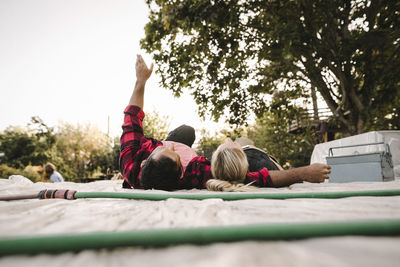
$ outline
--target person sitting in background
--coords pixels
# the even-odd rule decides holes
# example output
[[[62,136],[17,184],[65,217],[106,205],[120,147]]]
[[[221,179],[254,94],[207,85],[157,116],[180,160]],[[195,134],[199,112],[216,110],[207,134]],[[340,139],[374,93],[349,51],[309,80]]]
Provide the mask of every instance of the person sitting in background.
[[[62,176],[59,172],[56,171],[56,169],[55,165],[51,163],[47,163],[45,166],[45,171],[46,177],[50,179],[53,183],[62,182],[64,182],[64,180]]]
[[[212,191],[247,191],[243,190],[250,185],[256,187],[279,187],[288,186],[295,183],[305,182],[320,183],[328,179],[331,167],[329,165],[317,163],[307,166],[285,170],[272,158],[268,156],[265,152],[255,147],[249,139],[245,140],[237,140],[240,142],[234,142],[228,138],[225,142],[219,146],[212,156],[211,165],[211,169],[214,179],[207,181],[207,188]]]

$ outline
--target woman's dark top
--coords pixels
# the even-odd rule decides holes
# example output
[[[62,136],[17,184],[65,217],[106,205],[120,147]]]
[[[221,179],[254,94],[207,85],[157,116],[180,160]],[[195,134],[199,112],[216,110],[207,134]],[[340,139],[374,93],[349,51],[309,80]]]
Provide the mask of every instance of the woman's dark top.
[[[243,149],[247,157],[247,158],[249,165],[249,172],[254,172],[258,171],[263,168],[267,168],[269,171],[272,170],[279,170],[279,168],[271,159],[266,153],[254,148],[248,147],[244,147]]]

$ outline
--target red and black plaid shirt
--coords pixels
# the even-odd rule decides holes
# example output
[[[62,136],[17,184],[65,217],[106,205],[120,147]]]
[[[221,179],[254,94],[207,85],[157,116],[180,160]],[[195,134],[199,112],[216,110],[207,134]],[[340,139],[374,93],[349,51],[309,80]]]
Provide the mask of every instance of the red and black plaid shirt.
[[[122,126],[123,132],[120,140],[121,148],[119,163],[121,172],[124,178],[123,188],[142,188],[140,181],[141,164],[143,160],[146,160],[155,148],[163,145],[161,141],[153,138],[144,137],[143,132],[143,127],[142,122],[145,115],[141,108],[137,106],[128,105],[125,110],[124,122]],[[180,179],[179,186],[180,189],[193,189],[191,188],[206,189],[206,181],[213,178],[211,172],[210,161],[202,156],[195,156],[189,163],[182,178]],[[249,183],[254,181],[253,186],[266,187],[272,186],[272,182],[270,178],[268,170],[265,168],[257,172],[248,173],[246,178],[245,183]]]

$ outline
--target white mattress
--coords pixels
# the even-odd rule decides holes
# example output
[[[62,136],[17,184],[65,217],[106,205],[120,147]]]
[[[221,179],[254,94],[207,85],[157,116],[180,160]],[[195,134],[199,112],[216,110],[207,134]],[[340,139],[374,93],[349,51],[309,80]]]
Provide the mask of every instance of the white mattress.
[[[98,231],[125,231],[143,229],[257,224],[264,223],[343,221],[378,219],[400,219],[400,195],[391,197],[355,197],[339,199],[301,199],[275,200],[257,199],[234,201],[223,201],[219,199],[197,200],[170,199],[163,201],[153,201],[118,199],[36,200],[0,201],[0,238],[19,236],[36,236],[50,234],[83,233]],[[0,266],[133,266],[311,266],[400,266],[400,237],[362,237],[348,236],[346,237],[318,238],[295,241],[279,241],[220,243],[206,246],[184,245],[161,248],[142,248],[132,247],[109,250],[88,250],[77,253],[68,252],[55,255],[42,254],[33,256],[9,256],[0,258]],[[101,181],[84,184],[67,182],[55,184],[49,183],[33,183],[21,176],[12,176],[8,179],[0,179],[0,195],[8,195],[37,192],[43,189],[73,189],[82,192],[144,192],[141,190],[126,190],[121,188],[122,181]],[[334,184],[330,183],[314,184],[308,183],[296,184],[286,188],[262,188],[259,192],[320,192],[395,189],[400,189],[400,179],[391,182]],[[179,192],[202,193],[209,193],[204,190],[183,190]]]

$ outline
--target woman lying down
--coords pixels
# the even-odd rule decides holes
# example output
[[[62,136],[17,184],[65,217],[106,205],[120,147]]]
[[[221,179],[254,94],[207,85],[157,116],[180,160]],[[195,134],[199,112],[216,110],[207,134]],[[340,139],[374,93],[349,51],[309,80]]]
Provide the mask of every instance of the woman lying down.
[[[315,183],[323,182],[328,179],[331,167],[329,165],[317,163],[311,165],[288,170],[284,170],[275,159],[260,149],[252,145],[252,141],[248,139],[239,139],[234,142],[228,138],[225,143],[221,144],[213,154],[211,162],[211,171],[214,178],[207,181],[207,189],[214,191],[247,191],[252,190],[256,187],[281,187],[305,181]],[[260,178],[259,173],[263,174]]]

